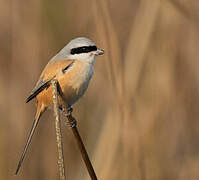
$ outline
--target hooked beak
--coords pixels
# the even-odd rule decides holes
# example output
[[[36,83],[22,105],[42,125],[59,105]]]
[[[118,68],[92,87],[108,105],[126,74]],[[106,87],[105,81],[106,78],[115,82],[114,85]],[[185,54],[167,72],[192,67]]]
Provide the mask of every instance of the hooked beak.
[[[104,50],[100,49],[97,49],[97,51],[95,51],[95,55],[99,56],[97,55],[103,55],[104,54]]]

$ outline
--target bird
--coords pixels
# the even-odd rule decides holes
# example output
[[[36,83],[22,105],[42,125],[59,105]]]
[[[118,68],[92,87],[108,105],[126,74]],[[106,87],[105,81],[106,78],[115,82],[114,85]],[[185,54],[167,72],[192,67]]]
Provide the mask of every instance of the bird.
[[[68,106],[70,108],[83,96],[88,87],[91,78],[93,74],[95,61],[97,56],[104,54],[104,50],[97,47],[93,41],[85,37],[78,37],[73,39],[62,49],[53,57],[50,60],[45,67],[38,80],[35,86],[26,100],[26,104],[36,97],[37,107],[34,119],[33,124],[28,137],[22,154],[19,161],[15,174],[17,175],[24,159],[32,138],[41,116],[45,111],[53,106],[52,91],[51,83],[52,78],[57,80],[62,91],[64,97],[64,101]],[[59,101],[59,106],[61,110],[62,107],[62,102]]]

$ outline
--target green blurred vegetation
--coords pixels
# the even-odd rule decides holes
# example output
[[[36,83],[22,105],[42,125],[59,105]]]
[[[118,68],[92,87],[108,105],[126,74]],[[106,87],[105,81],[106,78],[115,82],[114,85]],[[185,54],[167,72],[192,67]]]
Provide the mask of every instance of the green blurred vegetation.
[[[85,36],[93,40],[101,48],[105,50],[104,56],[98,58],[95,67],[95,73],[88,90],[86,94],[74,108],[74,115],[77,119],[80,131],[98,176],[100,180],[181,180],[194,180],[199,179],[199,145],[197,137],[199,136],[199,112],[198,108],[199,100],[199,73],[198,69],[199,45],[199,4],[193,0],[169,0],[161,1],[139,0],[79,1],[28,0],[14,1],[1,0],[0,35],[0,110],[1,117],[0,124],[0,180],[18,179],[39,180],[53,180],[58,179],[57,154],[54,121],[52,115],[52,111],[48,111],[42,117],[23,165],[18,176],[14,175],[17,163],[23,149],[35,112],[34,102],[25,105],[25,100],[35,84],[42,70],[50,58],[58,52],[70,39],[80,36]],[[63,126],[64,150],[67,179],[90,179],[82,161],[70,129]]]

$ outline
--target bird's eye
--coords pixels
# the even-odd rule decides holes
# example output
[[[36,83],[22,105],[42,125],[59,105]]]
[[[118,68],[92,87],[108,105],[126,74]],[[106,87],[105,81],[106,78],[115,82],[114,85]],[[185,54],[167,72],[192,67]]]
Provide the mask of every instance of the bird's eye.
[[[85,53],[89,52],[89,47],[88,47],[84,46],[86,47],[81,47],[79,50],[80,53]]]

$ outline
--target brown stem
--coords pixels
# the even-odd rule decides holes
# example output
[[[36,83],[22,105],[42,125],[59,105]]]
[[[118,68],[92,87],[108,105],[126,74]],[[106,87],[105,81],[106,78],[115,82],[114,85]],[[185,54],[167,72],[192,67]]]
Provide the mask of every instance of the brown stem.
[[[66,180],[65,171],[64,161],[63,150],[62,136],[61,131],[60,116],[59,112],[58,99],[57,87],[58,81],[54,79],[51,81],[53,92],[53,96],[54,110],[55,120],[56,136],[57,140],[58,156],[58,162],[59,174],[60,180]]]
[[[72,125],[72,131],[78,146],[81,153],[83,159],[85,163],[91,179],[93,180],[97,180],[97,176],[96,175],[93,167],[90,160],[87,152],[82,140],[80,135],[76,126],[76,123],[73,127]],[[76,121],[72,115],[70,114],[71,115],[67,116],[69,123],[74,123],[72,122]]]
[[[93,167],[90,160],[87,152],[80,135],[77,128],[76,123],[76,121],[74,117],[72,117],[72,113],[69,105],[65,103],[63,103],[64,109],[68,111],[67,114],[67,118],[70,125],[71,125],[73,134],[77,143],[78,147],[80,151],[85,164],[86,164],[87,169],[89,173],[91,179],[93,180],[97,180],[97,176],[96,175]],[[59,94],[63,101],[64,102],[66,102],[61,87],[58,82],[57,86]]]

